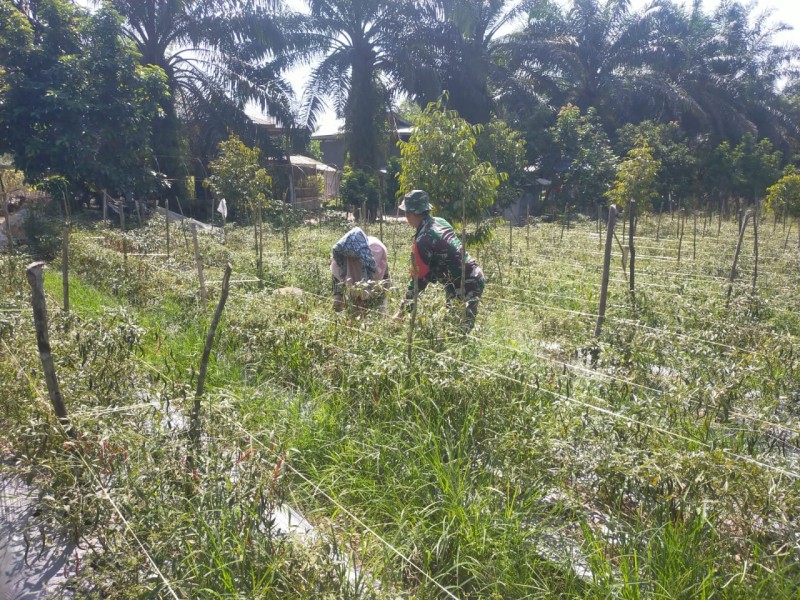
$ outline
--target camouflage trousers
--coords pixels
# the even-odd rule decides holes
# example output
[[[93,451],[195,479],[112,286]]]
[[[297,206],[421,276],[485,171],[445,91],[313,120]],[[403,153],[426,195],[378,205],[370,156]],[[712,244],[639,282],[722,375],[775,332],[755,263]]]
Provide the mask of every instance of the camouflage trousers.
[[[466,319],[465,326],[468,332],[474,325],[478,312],[478,306],[480,298],[485,288],[485,276],[480,268],[475,264],[466,275],[462,291],[461,278],[445,285],[445,290],[448,306],[453,306],[453,300],[457,299],[461,302],[466,302]]]

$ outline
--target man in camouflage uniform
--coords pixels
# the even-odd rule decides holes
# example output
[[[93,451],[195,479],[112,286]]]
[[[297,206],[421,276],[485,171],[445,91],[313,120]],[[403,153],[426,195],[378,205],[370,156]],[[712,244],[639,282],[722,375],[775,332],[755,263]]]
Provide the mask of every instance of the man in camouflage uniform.
[[[413,247],[411,280],[408,285],[404,307],[410,307],[414,294],[414,266],[416,266],[419,292],[423,291],[429,283],[438,282],[444,284],[448,305],[455,297],[467,303],[466,318],[466,328],[471,329],[474,324],[478,309],[478,303],[485,286],[484,274],[478,264],[468,253],[464,253],[461,242],[450,224],[445,219],[430,216],[431,205],[428,194],[422,190],[413,190],[405,195],[399,208],[405,212],[406,219],[416,230]],[[465,276],[462,291],[462,269]]]

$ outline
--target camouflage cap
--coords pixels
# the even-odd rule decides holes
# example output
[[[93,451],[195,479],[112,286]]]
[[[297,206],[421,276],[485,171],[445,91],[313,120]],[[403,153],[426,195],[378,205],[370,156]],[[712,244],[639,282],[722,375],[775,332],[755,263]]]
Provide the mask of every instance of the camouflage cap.
[[[430,211],[432,208],[428,194],[422,190],[412,190],[404,195],[403,202],[399,205],[399,209],[409,213],[420,214]]]

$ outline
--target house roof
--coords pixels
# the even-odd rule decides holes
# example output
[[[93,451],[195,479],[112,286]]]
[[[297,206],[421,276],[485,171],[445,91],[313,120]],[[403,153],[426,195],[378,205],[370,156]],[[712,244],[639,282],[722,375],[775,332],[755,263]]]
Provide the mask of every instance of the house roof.
[[[309,157],[301,155],[290,155],[290,165],[302,168],[314,168],[318,171],[331,172],[336,172],[335,168]]]

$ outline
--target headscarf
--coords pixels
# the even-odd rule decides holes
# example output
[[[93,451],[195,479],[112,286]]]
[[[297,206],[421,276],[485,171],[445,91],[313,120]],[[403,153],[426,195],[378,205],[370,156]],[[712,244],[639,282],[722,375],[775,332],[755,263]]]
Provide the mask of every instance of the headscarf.
[[[340,238],[332,248],[332,257],[341,272],[346,272],[345,258],[349,257],[356,258],[361,261],[362,269],[362,280],[367,279],[373,279],[377,266],[368,242],[366,234],[359,227],[355,227]]]

